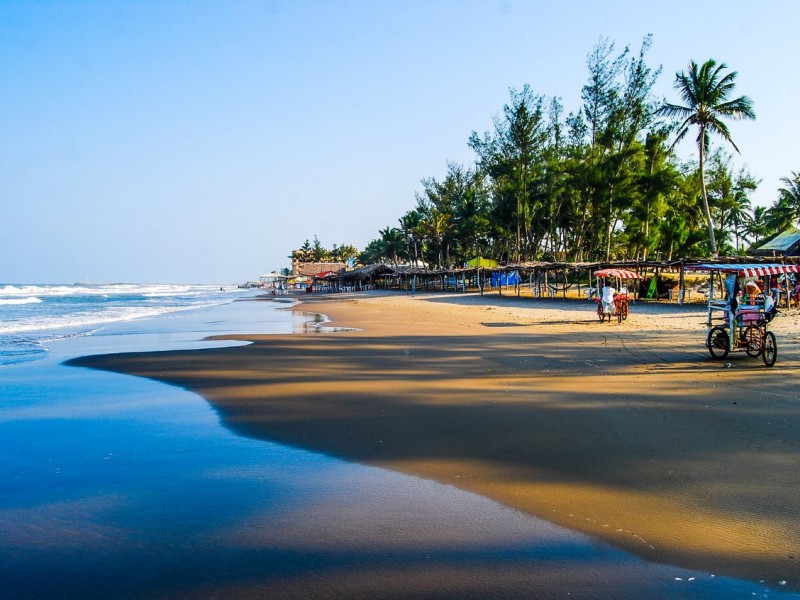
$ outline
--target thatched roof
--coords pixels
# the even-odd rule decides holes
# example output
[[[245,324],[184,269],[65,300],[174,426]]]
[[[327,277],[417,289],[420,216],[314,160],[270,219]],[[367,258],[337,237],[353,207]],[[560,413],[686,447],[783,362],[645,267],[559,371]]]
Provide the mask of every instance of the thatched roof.
[[[359,280],[395,272],[393,268],[381,263],[363,266],[352,270],[342,272],[337,275],[331,275],[325,279],[341,279],[342,281],[351,280]]]
[[[297,274],[309,277],[314,277],[320,274],[330,272],[337,272],[344,271],[346,265],[342,262],[306,262],[297,264]]]
[[[396,278],[457,276],[474,274],[478,271],[485,272],[507,272],[516,271],[527,274],[593,272],[602,269],[614,268],[631,270],[639,272],[658,270],[662,271],[678,271],[687,266],[713,262],[721,264],[736,262],[764,262],[764,258],[752,257],[725,257],[712,262],[708,259],[684,259],[668,261],[614,261],[592,262],[557,262],[533,261],[487,268],[471,267],[440,269],[432,269],[405,265],[401,266],[391,266],[381,263],[364,266],[351,270],[315,278],[328,281],[356,281],[383,276]]]

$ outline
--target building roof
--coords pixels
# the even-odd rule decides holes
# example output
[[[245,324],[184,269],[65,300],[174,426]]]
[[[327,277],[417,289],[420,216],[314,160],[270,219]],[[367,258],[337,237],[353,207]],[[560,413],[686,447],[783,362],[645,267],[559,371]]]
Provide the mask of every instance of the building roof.
[[[297,274],[312,277],[318,276],[323,273],[334,272],[339,272],[345,270],[345,264],[341,262],[302,262],[297,265]]]
[[[791,228],[782,232],[776,236],[762,244],[752,249],[750,252],[756,255],[771,255],[775,254],[790,255],[797,255],[800,251],[800,229]]]

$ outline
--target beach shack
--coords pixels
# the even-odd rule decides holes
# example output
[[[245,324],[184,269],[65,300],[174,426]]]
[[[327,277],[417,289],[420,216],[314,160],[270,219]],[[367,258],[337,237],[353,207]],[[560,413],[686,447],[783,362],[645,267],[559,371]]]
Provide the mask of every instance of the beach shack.
[[[261,287],[264,288],[269,289],[273,295],[285,293],[287,281],[290,277],[273,270],[271,273],[265,274],[259,277]]]

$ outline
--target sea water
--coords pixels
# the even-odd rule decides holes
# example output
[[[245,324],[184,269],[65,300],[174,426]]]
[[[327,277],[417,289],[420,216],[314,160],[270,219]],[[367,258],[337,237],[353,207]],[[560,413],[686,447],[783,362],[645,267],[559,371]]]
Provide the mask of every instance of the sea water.
[[[181,311],[229,303],[235,297],[252,295],[253,291],[234,286],[147,284],[50,284],[40,285],[0,283],[0,366],[42,359],[54,344],[66,339],[87,336],[101,332],[108,326]]]
[[[257,301],[231,302],[254,295],[205,287],[182,289],[176,286],[6,286],[5,306],[6,364],[0,367],[0,597],[5,599],[228,598],[435,597],[786,598],[778,582],[756,584],[647,562],[612,547],[455,488],[235,434],[222,427],[216,413],[201,397],[179,388],[126,375],[65,366],[62,361],[74,356],[110,352],[200,347],[206,335],[237,332],[288,333],[303,331],[310,316],[286,310],[286,305]]]

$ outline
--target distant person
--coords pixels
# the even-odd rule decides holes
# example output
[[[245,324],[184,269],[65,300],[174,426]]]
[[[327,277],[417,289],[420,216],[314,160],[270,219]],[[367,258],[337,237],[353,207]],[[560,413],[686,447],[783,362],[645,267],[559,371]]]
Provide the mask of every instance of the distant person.
[[[609,280],[606,280],[604,287],[602,289],[602,295],[601,299],[603,306],[603,312],[607,314],[614,314],[615,310],[614,299],[616,292],[615,288],[611,284]]]

